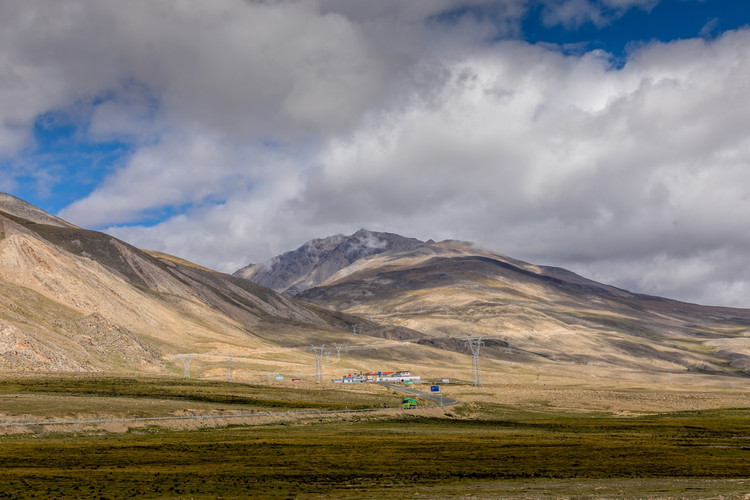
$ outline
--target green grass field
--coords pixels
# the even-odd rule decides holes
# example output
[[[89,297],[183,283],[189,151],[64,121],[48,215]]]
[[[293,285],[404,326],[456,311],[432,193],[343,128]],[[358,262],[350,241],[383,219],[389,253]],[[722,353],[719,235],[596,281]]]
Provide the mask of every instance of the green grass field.
[[[296,388],[277,385],[257,385],[176,378],[70,376],[66,377],[41,376],[0,380],[0,413],[35,415],[42,417],[69,418],[83,414],[110,414],[117,417],[140,417],[163,416],[165,411],[189,408],[200,410],[220,409],[225,410],[291,411],[303,409],[310,410],[335,410],[397,406],[396,398],[383,392],[346,391],[324,388]]]
[[[666,498],[741,498],[750,491],[750,408],[670,413],[635,417],[616,417],[604,414],[574,414],[522,411],[498,405],[485,405],[468,418],[457,418],[465,409],[460,404],[430,418],[405,410],[386,417],[275,423],[194,430],[140,429],[118,434],[108,432],[0,435],[0,498],[168,498],[333,497],[375,498],[476,496],[485,497]],[[184,398],[203,398],[205,394],[242,393],[255,405],[266,388],[191,382],[180,387]],[[156,381],[141,385],[137,398],[166,397]],[[334,389],[307,393],[319,393],[322,405],[330,405],[336,394]],[[387,394],[361,397],[376,406]],[[266,396],[277,405],[284,391]],[[0,394],[10,395],[11,387],[0,384]],[[301,397],[289,395],[292,411]],[[117,397],[104,390],[100,397]],[[78,394],[69,381],[70,394]]]

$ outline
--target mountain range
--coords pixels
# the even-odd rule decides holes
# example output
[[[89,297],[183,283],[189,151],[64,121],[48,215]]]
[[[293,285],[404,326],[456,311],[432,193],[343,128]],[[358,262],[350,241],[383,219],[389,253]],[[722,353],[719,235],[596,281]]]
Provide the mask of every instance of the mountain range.
[[[421,342],[447,349],[464,350],[463,338],[483,336],[489,348],[485,350],[487,357],[509,352],[524,355],[580,363],[604,363],[651,368],[737,373],[750,371],[750,310],[704,306],[635,293],[592,281],[564,269],[530,264],[461,241],[424,242],[388,233],[362,230],[348,236],[341,235],[315,240],[261,264],[243,268],[235,273],[289,296],[385,324],[398,325],[425,335]]]
[[[0,371],[182,373],[181,361],[194,359],[202,377],[223,377],[232,361],[237,377],[279,372],[310,375],[316,359],[310,345],[324,346],[337,357],[329,370],[342,371],[411,367],[435,375],[450,371],[460,378],[468,379],[471,359],[465,339],[481,337],[485,370],[501,373],[555,373],[562,376],[574,367],[597,365],[667,373],[708,373],[742,376],[750,374],[750,310],[703,306],[633,293],[590,280],[563,269],[534,265],[459,241],[422,241],[389,233],[361,230],[349,236],[339,235],[310,241],[298,249],[227,275],[160,252],[141,250],[111,236],[75,226],[13,196],[0,193]]]

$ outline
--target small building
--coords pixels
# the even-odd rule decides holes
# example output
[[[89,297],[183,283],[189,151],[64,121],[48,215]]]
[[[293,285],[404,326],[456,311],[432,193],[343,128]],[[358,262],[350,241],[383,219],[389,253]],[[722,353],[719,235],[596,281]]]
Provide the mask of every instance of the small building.
[[[379,382],[402,382],[421,383],[421,377],[417,376],[411,375],[410,371],[382,371],[378,372],[369,372],[361,374],[354,374],[350,373],[340,379],[332,379],[332,383],[356,383]]]
[[[358,383],[363,383],[367,381],[366,377],[361,374],[354,374],[350,373],[340,379],[332,379],[332,383],[343,383],[347,384]]]
[[[421,377],[417,376],[411,375],[410,371],[397,371],[395,372],[389,372],[385,373],[378,377],[376,381],[381,382],[399,382],[406,383],[404,382],[421,383]]]

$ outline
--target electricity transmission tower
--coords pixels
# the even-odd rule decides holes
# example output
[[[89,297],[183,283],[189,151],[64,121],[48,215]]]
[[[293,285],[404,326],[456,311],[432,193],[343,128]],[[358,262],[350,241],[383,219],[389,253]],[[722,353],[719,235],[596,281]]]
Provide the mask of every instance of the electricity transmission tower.
[[[227,377],[228,381],[232,381],[232,370],[231,366],[232,358],[231,356],[227,358]]]
[[[315,373],[316,383],[322,383],[322,357],[324,353],[325,348],[325,344],[321,345],[323,346],[317,347],[312,344],[313,351],[315,355],[316,360],[315,361]]]
[[[473,355],[472,373],[473,377],[473,385],[476,387],[480,387],[482,386],[480,369],[478,356],[480,348],[484,343],[482,341],[482,336],[474,338],[467,337],[466,342],[470,349]]]
[[[336,344],[335,347],[337,351],[337,361],[341,360],[340,359],[340,356],[341,350],[343,346]]]
[[[186,378],[190,378],[190,372],[189,368],[194,355],[190,354],[185,354],[183,355],[179,355],[178,354],[177,359],[181,360],[182,363],[184,368],[184,377]]]

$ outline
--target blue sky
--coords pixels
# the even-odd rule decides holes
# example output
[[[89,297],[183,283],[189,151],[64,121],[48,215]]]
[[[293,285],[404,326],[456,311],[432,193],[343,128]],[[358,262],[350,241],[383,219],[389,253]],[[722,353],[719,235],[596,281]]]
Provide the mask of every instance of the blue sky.
[[[649,8],[632,8],[619,12],[614,8],[604,9],[604,17],[612,19],[605,24],[599,25],[581,20],[577,23],[573,21],[568,24],[544,25],[544,7],[541,3],[532,9],[532,13],[525,18],[522,25],[523,39],[533,43],[541,41],[562,45],[582,45],[584,50],[602,49],[611,54],[620,63],[625,63],[630,48],[653,41],[667,42],[698,37],[711,38],[721,35],[724,31],[736,29],[750,24],[750,3],[734,0],[668,0],[659,2]]]
[[[627,289],[698,302],[750,307],[750,244],[745,230],[750,198],[750,111],[745,103],[750,86],[750,3],[736,0],[384,0],[376,3],[339,0],[257,3],[238,0],[101,2],[36,0],[0,5],[0,188],[84,227],[103,230],[141,247],[169,252],[225,272],[263,260],[315,238],[366,227],[427,239],[460,238],[523,260],[563,267]]]

